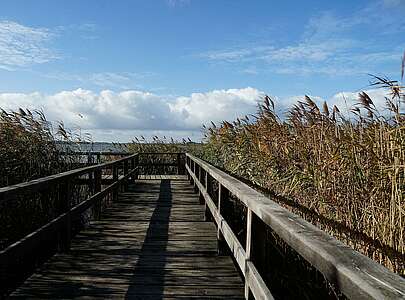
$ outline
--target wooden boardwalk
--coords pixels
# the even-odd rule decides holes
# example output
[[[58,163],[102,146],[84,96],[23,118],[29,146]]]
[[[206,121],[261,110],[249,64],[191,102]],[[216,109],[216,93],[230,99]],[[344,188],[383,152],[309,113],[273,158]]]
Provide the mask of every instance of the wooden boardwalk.
[[[204,206],[200,205],[197,195],[185,176],[150,178],[141,179],[130,185],[127,192],[119,194],[118,201],[105,211],[100,221],[92,222],[89,228],[79,233],[72,241],[70,252],[55,255],[10,296],[13,298],[39,298],[43,299],[70,298],[84,299],[99,298],[114,299],[118,298],[137,299],[244,299],[242,280],[231,258],[217,255],[217,231],[213,222],[204,222]]]

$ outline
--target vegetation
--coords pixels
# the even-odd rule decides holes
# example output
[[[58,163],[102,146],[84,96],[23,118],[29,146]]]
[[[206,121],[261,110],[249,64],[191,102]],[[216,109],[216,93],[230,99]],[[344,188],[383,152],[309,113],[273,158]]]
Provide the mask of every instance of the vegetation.
[[[169,139],[165,137],[161,138],[157,136],[152,137],[152,140],[148,141],[143,135],[138,138],[136,136],[132,143],[128,145],[128,151],[135,153],[140,153],[144,152],[148,153],[163,152],[197,152],[201,145],[202,144],[193,142],[189,139],[182,139],[182,141],[178,141],[171,138]]]
[[[329,108],[326,102],[321,108],[308,96],[290,109],[285,119],[278,116],[271,98],[266,96],[257,113],[232,122],[224,121],[218,126],[214,124],[206,129],[205,144],[198,144],[185,140],[181,142],[155,137],[149,143],[142,137],[126,147],[130,152],[192,152],[223,169],[246,180],[267,192],[279,203],[361,252],[396,272],[405,276],[405,193],[405,116],[401,108],[405,99],[404,91],[400,81],[393,81],[386,78],[374,77],[373,85],[386,89],[391,93],[386,99],[386,110],[379,111],[368,94],[362,91],[349,116],[344,114],[336,106]],[[73,163],[60,155],[59,141],[73,143],[76,137],[61,124],[55,132],[41,111],[18,110],[20,111],[0,111],[0,187],[30,180],[66,170]],[[38,200],[33,201],[21,200],[15,208],[16,214],[3,215],[0,221],[6,239],[0,240],[0,249],[12,241],[49,220],[53,215],[55,209],[40,202],[41,212],[33,217],[31,212],[38,209]],[[6,234],[16,224],[27,227],[11,237]],[[173,157],[167,157],[167,162],[173,161]]]
[[[65,129],[62,123],[54,130],[41,111],[20,110],[16,111],[8,111],[0,110],[0,187],[7,186],[62,172],[74,167],[78,157],[61,155],[60,142],[68,143],[73,148],[76,138],[75,134]],[[0,202],[0,250],[21,238],[54,218],[59,212],[57,186],[53,186],[47,191],[22,195],[15,195],[15,200]],[[78,187],[72,192],[77,200],[82,192]]]
[[[0,187],[14,184],[46,176],[66,170],[76,159],[72,156],[61,156],[58,143],[62,141],[69,144],[71,149],[77,140],[76,134],[65,129],[61,122],[55,132],[42,111],[37,110],[32,112],[28,110],[19,109],[18,111],[10,111],[0,110],[0,168],[2,171],[0,174]]]
[[[386,98],[386,111],[379,112],[370,97],[364,92],[360,93],[358,102],[351,111],[352,119],[342,114],[335,105],[331,110],[325,102],[321,108],[308,96],[290,109],[285,120],[280,119],[276,113],[272,99],[266,95],[257,114],[230,122],[224,121],[218,127],[214,124],[206,130],[206,144],[204,145],[203,158],[235,175],[246,179],[271,193],[274,199],[283,205],[349,245],[396,272],[405,275],[405,194],[405,116],[401,111],[401,105],[405,98],[400,82],[374,76],[373,85],[388,89],[391,96]]]

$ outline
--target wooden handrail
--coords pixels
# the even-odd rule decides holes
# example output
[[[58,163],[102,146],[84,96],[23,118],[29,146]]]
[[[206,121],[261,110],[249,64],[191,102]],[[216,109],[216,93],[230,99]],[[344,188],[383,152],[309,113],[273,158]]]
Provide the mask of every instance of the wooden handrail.
[[[62,151],[58,154],[70,156],[79,155],[92,155],[111,156],[128,156],[132,154],[133,153],[128,152],[112,151]]]
[[[48,188],[50,184],[53,184],[70,178],[75,177],[98,170],[104,169],[121,163],[137,157],[139,154],[137,153],[132,155],[118,159],[113,161],[102,163],[97,165],[89,166],[60,173],[44,177],[26,182],[21,183],[10,186],[0,188],[0,203],[5,200],[7,200],[10,195],[14,195],[17,193],[26,193],[30,192],[37,191]]]
[[[376,262],[347,246],[313,225],[284,208],[269,198],[233,177],[204,161],[188,153],[186,153],[186,169],[205,201],[221,233],[229,247],[242,273],[245,277],[245,297],[251,291],[256,299],[272,299],[271,294],[260,275],[257,271],[250,257],[251,239],[257,233],[252,224],[252,217],[254,216],[260,219],[301,256],[319,271],[332,283],[336,285],[345,296],[351,299],[394,299],[405,298],[405,280]],[[222,186],[238,198],[247,208],[247,235],[245,248],[240,244],[235,234],[222,216],[221,211],[221,195],[218,196],[218,209],[215,205],[207,190],[208,175],[219,183],[219,192]],[[201,168],[205,171],[207,177],[202,180],[201,176]],[[199,174],[195,172],[198,165]]]
[[[94,218],[98,219],[101,214],[101,201],[108,195],[112,193],[113,199],[117,199],[118,188],[122,186],[124,190],[127,188],[127,183],[130,178],[134,179],[139,172],[139,168],[143,166],[159,166],[163,165],[177,167],[179,171],[184,168],[184,160],[180,160],[180,156],[186,154],[175,152],[168,155],[177,155],[177,159],[175,163],[165,164],[152,162],[149,164],[139,163],[139,157],[142,155],[159,155],[167,153],[137,153],[112,161],[73,170],[6,187],[0,188],[0,205],[6,206],[8,201],[14,200],[16,196],[23,195],[29,195],[33,193],[50,189],[57,185],[59,196],[63,203],[61,209],[55,217],[46,224],[0,251],[0,299],[3,289],[8,288],[7,281],[11,273],[15,272],[19,274],[19,264],[27,258],[32,258],[32,254],[41,247],[42,243],[52,237],[59,237],[55,241],[62,252],[69,249],[71,236],[70,235],[72,227],[71,220],[79,216],[88,209],[93,207]],[[73,207],[70,207],[68,195],[76,178],[89,173],[87,181],[90,188],[90,195],[87,199]],[[112,183],[103,187],[102,169],[112,169]],[[122,170],[123,174],[119,176],[118,169]]]
[[[21,183],[10,186],[0,188],[0,203],[6,200],[11,196],[17,193],[27,193],[37,191],[48,188],[50,184],[54,184],[57,182],[70,178],[75,177],[92,172],[98,170],[104,169],[123,162],[128,161],[132,159],[141,155],[161,155],[165,154],[170,155],[180,155],[185,153],[177,152],[171,152],[167,153],[161,152],[143,152],[141,153],[137,153],[112,161],[99,164],[76,169],[60,173]],[[178,163],[169,164],[169,163],[165,166],[178,166]],[[141,166],[146,164],[137,164]],[[147,164],[150,165],[156,165],[154,164]]]

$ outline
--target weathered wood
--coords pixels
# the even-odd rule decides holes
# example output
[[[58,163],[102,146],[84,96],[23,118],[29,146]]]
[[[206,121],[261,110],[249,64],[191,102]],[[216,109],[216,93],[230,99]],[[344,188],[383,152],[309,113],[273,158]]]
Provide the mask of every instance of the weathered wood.
[[[119,179],[118,172],[118,167],[115,165],[114,165],[112,170],[113,182],[119,181],[117,180]],[[118,188],[115,188],[113,191],[113,200],[114,202],[117,201],[118,197]]]
[[[134,159],[134,170],[136,170],[134,174],[133,173],[133,177],[134,183],[137,178],[138,180],[139,172],[139,167],[138,169],[139,163],[139,156],[135,156]]]
[[[59,251],[67,251],[70,249],[71,231],[71,217],[69,213],[65,217],[59,237]],[[68,213],[70,209],[70,203],[71,185],[69,181],[67,181],[60,184],[59,189],[60,214]]]
[[[230,227],[223,217],[220,215],[213,201],[210,196],[205,189],[205,188],[199,180],[197,181],[196,175],[192,173],[190,168],[187,165],[186,167],[191,176],[195,178],[197,186],[199,189],[203,198],[204,198],[208,206],[219,229],[222,233],[227,244],[237,263],[242,274],[246,273],[245,272],[246,255],[245,251],[243,247],[240,243]]]
[[[13,273],[14,266],[18,265],[20,261],[24,261],[25,257],[32,255],[41,244],[42,242],[55,235],[63,229],[71,218],[76,218],[85,211],[94,205],[98,201],[99,201],[113,189],[119,185],[123,178],[92,196],[87,200],[77,205],[53,220],[17,242],[0,251],[0,272],[1,278],[8,278],[12,272]]]
[[[346,297],[354,299],[396,299],[405,297],[405,280],[376,262],[338,241],[323,231],[282,207],[272,200],[233,177],[190,154],[186,154],[190,158],[232,193],[243,203],[259,218],[305,259],[324,275],[331,283],[335,284]]]
[[[204,222],[204,207],[200,205],[192,187],[184,175],[182,179],[172,180],[137,180],[135,185],[130,184],[127,192],[119,194],[118,201],[104,211],[100,221],[93,222],[90,227],[80,233],[73,239],[70,252],[55,255],[11,295],[11,299],[16,298],[86,298],[180,299],[243,299],[243,283],[230,257],[217,256],[216,233],[215,226],[210,222]],[[181,212],[187,216],[187,220],[182,220]]]
[[[123,172],[125,177],[128,174],[129,170],[129,164],[127,159],[125,162],[124,160]],[[123,191],[126,191],[128,188],[128,180],[125,180],[122,186],[123,186]]]
[[[133,153],[128,152],[112,151],[67,151],[61,151],[63,152],[58,152],[62,155],[72,156],[79,155],[84,155],[89,156],[93,155],[112,156],[128,156],[132,154]]]
[[[248,280],[248,276],[247,263],[251,258],[251,250],[252,230],[252,212],[250,208],[248,208],[247,213],[247,226],[246,247],[246,255],[245,260],[246,258],[245,275],[246,279],[245,280],[245,299],[249,299],[250,287],[253,283]]]
[[[207,172],[205,175],[205,181],[206,185],[205,187],[208,194],[209,196],[212,189],[212,178]],[[212,220],[212,214],[210,209],[207,204],[206,202],[205,204],[205,220],[211,222]]]
[[[228,200],[229,194],[229,193],[219,182],[218,195],[218,206],[217,211],[218,209],[218,214],[222,216],[223,210],[223,208]],[[217,235],[218,243],[218,254],[221,255],[229,255],[229,249],[222,233],[218,225]]]
[[[29,191],[38,191],[38,184],[40,185],[39,190],[44,189],[43,183],[48,183],[47,188],[52,188],[52,185],[57,184],[58,192],[59,205],[56,209],[57,217],[20,240],[0,251],[0,279],[2,283],[0,286],[0,294],[6,291],[18,281],[21,280],[25,273],[33,267],[37,262],[54,253],[54,245],[58,245],[58,250],[63,251],[68,251],[71,237],[71,219],[77,219],[83,212],[96,204],[100,204],[103,198],[115,188],[122,184],[122,181],[127,179],[135,170],[129,171],[127,175],[120,178],[112,184],[101,190],[101,173],[103,168],[106,168],[122,162],[122,158],[114,162],[68,172],[41,179],[3,189],[4,195],[3,200],[7,201],[14,198],[9,198],[11,191],[18,193],[26,193]],[[74,180],[75,176],[87,176],[89,181],[93,177],[88,174],[93,172],[95,172],[94,181],[89,190],[96,193],[86,200],[72,208],[69,208],[71,188],[76,181]],[[44,245],[50,246],[44,249]],[[100,209],[96,209],[99,214]]]
[[[95,170],[94,173],[95,182],[95,186],[94,188],[96,193],[100,192],[102,188],[102,170]],[[94,206],[93,213],[95,219],[99,219],[101,215],[101,207],[102,203],[100,198],[98,201],[97,200]]]
[[[133,155],[125,157],[114,161],[108,162],[93,166],[90,166],[61,173],[18,184],[10,186],[0,188],[0,202],[3,202],[12,199],[14,195],[19,194],[25,194],[35,192],[50,188],[48,187],[57,183],[63,181],[83,175],[97,170],[101,170],[122,162],[131,158],[139,155],[134,153]]]
[[[250,289],[254,297],[254,299],[267,299],[272,300],[274,299],[272,295],[268,289],[265,283],[256,269],[254,265],[251,261],[247,261],[246,264],[246,274],[245,281],[247,282],[246,284]],[[246,299],[246,295],[245,293],[245,297]]]

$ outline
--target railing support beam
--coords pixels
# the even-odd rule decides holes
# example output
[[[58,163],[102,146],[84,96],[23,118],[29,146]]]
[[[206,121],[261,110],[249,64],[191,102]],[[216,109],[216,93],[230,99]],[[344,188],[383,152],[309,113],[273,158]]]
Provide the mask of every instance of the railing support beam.
[[[101,191],[102,185],[102,171],[101,169],[97,169],[94,171],[94,175],[95,183],[94,192],[97,193]],[[98,199],[95,203],[93,213],[94,211],[94,218],[97,220],[99,220],[101,216],[102,200],[103,199]]]

